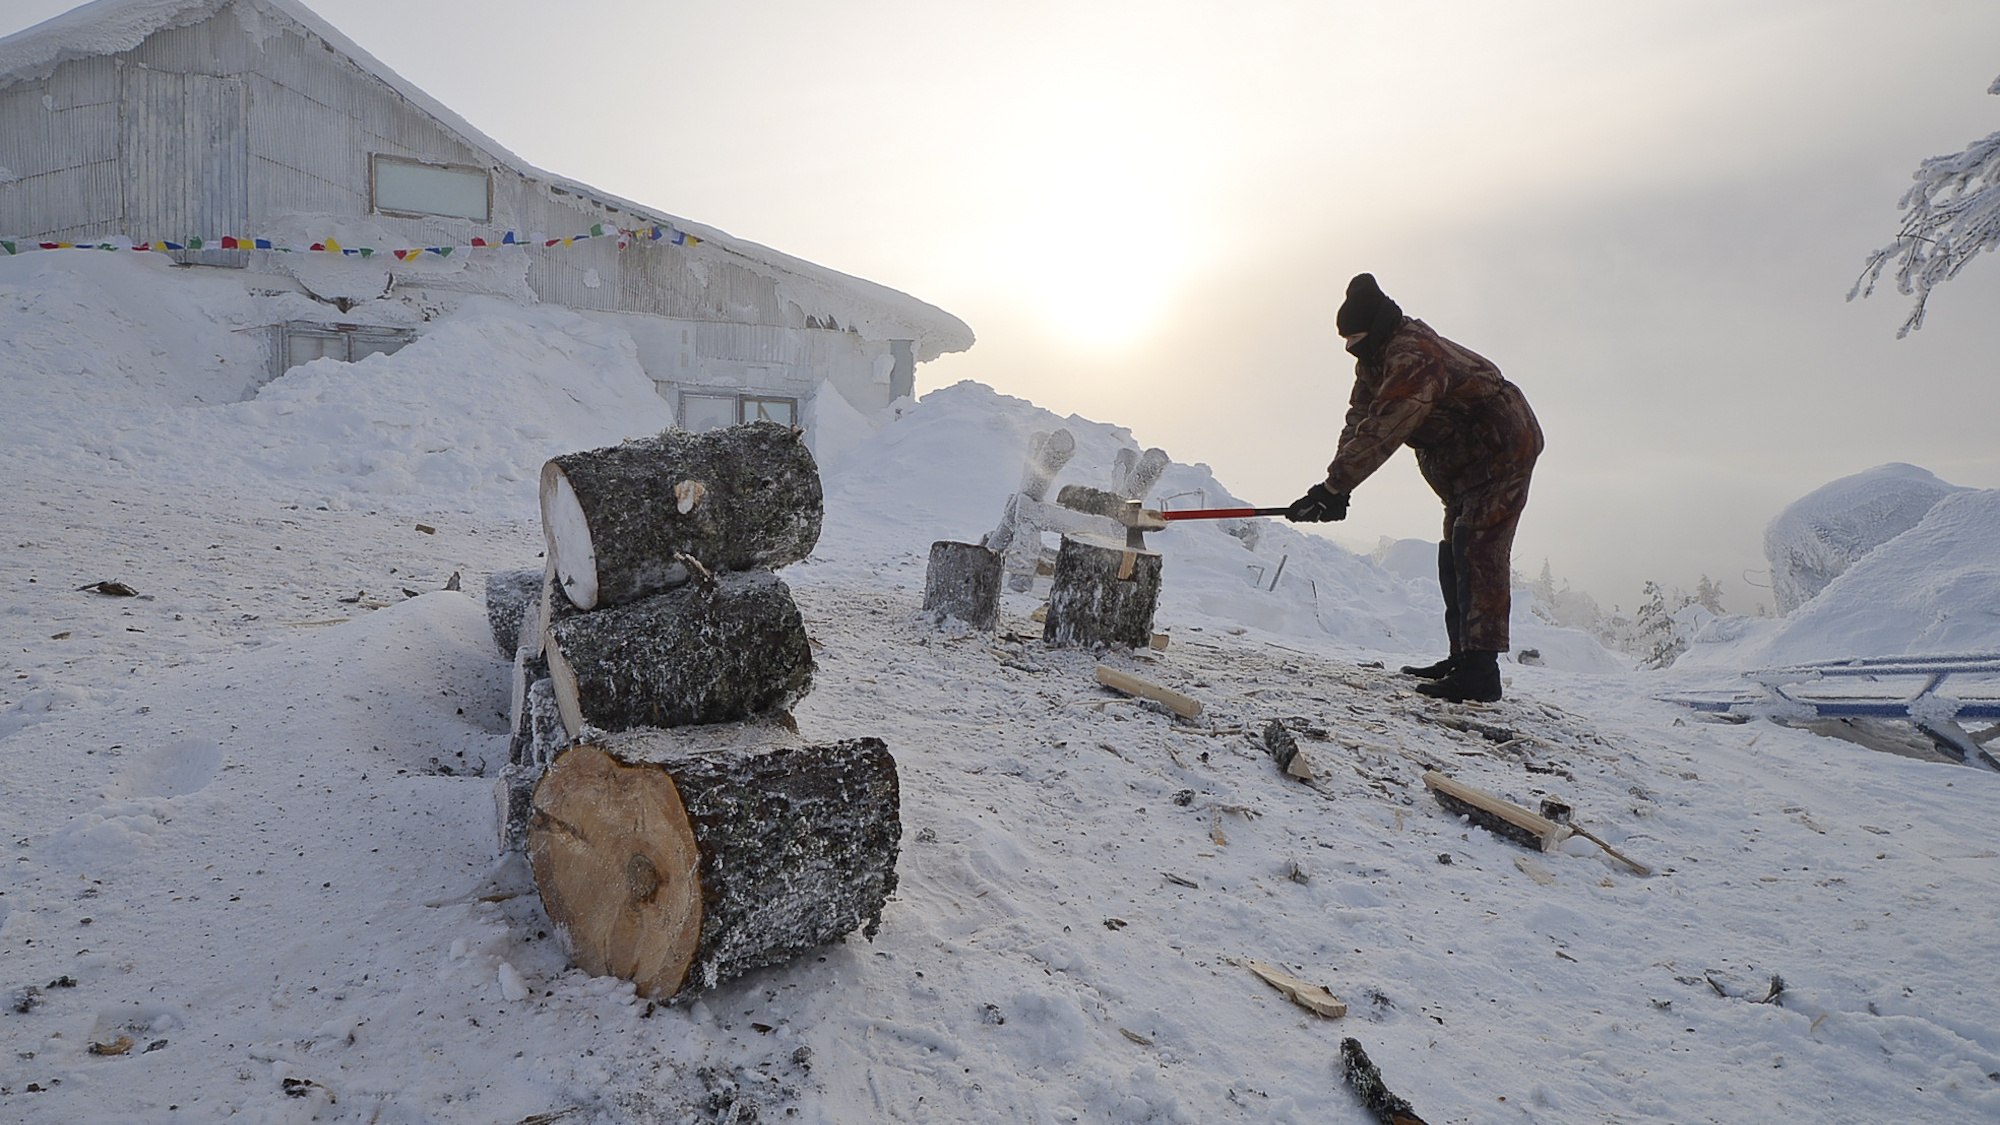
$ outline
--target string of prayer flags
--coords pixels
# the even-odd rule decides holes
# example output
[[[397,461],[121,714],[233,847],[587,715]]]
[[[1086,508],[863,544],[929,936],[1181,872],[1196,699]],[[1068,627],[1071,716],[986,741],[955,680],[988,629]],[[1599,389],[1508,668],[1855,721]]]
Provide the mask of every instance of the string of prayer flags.
[[[215,238],[193,237],[178,241],[164,239],[126,243],[122,240],[85,243],[57,240],[0,239],[0,251],[9,257],[31,250],[85,249],[172,253],[176,252],[261,250],[282,253],[324,253],[368,259],[384,253],[406,262],[428,254],[443,258],[457,251],[531,246],[539,241],[541,248],[569,247],[588,239],[613,237],[619,250],[628,249],[634,241],[665,242],[681,246],[699,246],[701,239],[662,223],[634,229],[609,227],[599,222],[585,233],[536,239],[509,230],[494,238],[475,236],[462,246],[407,247],[388,249],[345,246],[333,237],[309,242],[305,247],[281,245],[269,238],[228,235]]]

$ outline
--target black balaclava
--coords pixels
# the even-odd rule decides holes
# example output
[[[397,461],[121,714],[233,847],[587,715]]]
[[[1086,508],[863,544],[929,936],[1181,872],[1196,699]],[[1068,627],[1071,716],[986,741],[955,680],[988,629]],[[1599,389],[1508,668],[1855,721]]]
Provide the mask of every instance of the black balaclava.
[[[1337,331],[1343,336],[1365,331],[1367,335],[1356,354],[1357,358],[1372,365],[1380,362],[1382,353],[1394,332],[1402,325],[1403,313],[1397,303],[1383,293],[1372,274],[1364,273],[1355,276],[1347,286],[1345,300],[1336,313]]]

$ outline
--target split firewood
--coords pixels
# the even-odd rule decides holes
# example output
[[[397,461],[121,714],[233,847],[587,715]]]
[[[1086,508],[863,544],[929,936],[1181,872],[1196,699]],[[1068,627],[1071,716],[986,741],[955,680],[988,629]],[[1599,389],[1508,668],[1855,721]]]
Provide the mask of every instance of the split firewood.
[[[1343,1038],[1340,1046],[1343,1076],[1366,1110],[1382,1125],[1427,1125],[1407,1100],[1392,1093],[1384,1084],[1379,1070],[1368,1057],[1358,1040],[1351,1038]]]
[[[1452,814],[1462,816],[1498,836],[1539,851],[1551,851],[1569,834],[1567,827],[1479,788],[1450,778],[1434,770],[1428,770],[1421,778],[1442,807]]]
[[[1288,775],[1303,781],[1311,781],[1314,775],[1309,762],[1299,751],[1296,740],[1281,720],[1273,719],[1265,728],[1263,734],[1264,745],[1280,769]]]
[[[570,749],[555,761],[535,792],[528,838],[529,859],[545,909],[577,966],[589,973],[633,980],[640,995],[664,1000],[709,988],[759,967],[778,964],[859,929],[872,939],[897,880],[895,867],[902,832],[896,764],[881,740],[866,738],[825,745],[803,745],[776,728],[761,725],[691,732],[638,730]]]
[[[1105,665],[1097,665],[1095,676],[1098,682],[1119,692],[1160,703],[1171,711],[1190,719],[1200,718],[1202,711],[1202,704],[1191,697]]]
[[[137,596],[137,590],[124,583],[117,581],[101,581],[80,587],[78,591],[92,591],[111,596],[122,597],[132,597]]]
[[[818,540],[823,516],[822,487],[815,462],[797,430],[771,422],[758,422],[695,434],[672,430],[653,438],[553,458],[542,468],[540,498],[550,560],[564,593],[579,610],[626,604],[685,583],[690,575],[676,554],[693,556],[715,571],[779,567],[806,557]]]
[[[1294,1003],[1326,1018],[1340,1018],[1347,1014],[1347,1005],[1340,1001],[1323,987],[1306,982],[1262,961],[1252,959],[1245,962],[1246,967]]]

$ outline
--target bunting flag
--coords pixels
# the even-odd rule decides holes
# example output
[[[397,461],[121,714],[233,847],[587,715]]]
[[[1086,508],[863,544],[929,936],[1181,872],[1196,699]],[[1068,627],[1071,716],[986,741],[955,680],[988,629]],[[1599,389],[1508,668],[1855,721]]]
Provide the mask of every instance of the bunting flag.
[[[56,240],[0,239],[0,252],[12,257],[29,250],[90,249],[109,251],[127,249],[139,252],[241,251],[254,249],[282,253],[324,253],[368,259],[385,253],[405,262],[429,254],[444,258],[458,251],[527,247],[538,241],[543,249],[569,248],[585,240],[615,237],[616,248],[623,251],[635,241],[665,242],[681,246],[698,246],[702,240],[666,224],[657,224],[628,230],[598,223],[582,234],[534,237],[507,230],[497,238],[474,236],[464,245],[388,248],[345,246],[332,237],[311,241],[304,247],[282,245],[269,238],[234,235],[189,237],[183,241],[162,240],[82,243]]]

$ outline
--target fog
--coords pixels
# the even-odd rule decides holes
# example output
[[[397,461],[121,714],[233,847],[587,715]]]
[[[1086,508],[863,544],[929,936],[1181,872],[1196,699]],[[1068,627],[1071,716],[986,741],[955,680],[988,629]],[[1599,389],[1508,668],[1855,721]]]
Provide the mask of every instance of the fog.
[[[313,9],[377,57],[536,165],[927,299],[967,320],[980,343],[919,370],[920,391],[970,377],[1057,410],[1122,424],[1183,460],[1205,461],[1245,499],[1284,504],[1319,477],[1331,456],[1352,375],[1331,325],[1347,277],[1370,270],[1409,313],[1497,362],[1534,403],[1550,439],[1516,549],[1517,569],[1554,574],[1629,609],[1648,578],[1691,588],[1701,574],[1720,581],[1730,609],[1761,599],[1761,529],[1782,506],[1829,479],[1888,461],[1911,461],[1957,484],[2000,487],[1992,439],[2000,264],[1978,262],[1934,297],[1926,329],[1895,341],[1909,301],[1892,291],[1844,302],[1867,252],[1894,236],[1898,198],[1917,162],[2000,128],[2000,101],[1983,93],[2000,71],[2000,5],[1966,2],[1541,2],[971,4],[916,0],[698,5],[579,0],[557,7],[512,0],[320,0]],[[1366,549],[1382,535],[1436,537],[1439,508],[1403,454],[1359,490],[1337,540]],[[68,5],[14,0],[0,24],[9,33]]]

